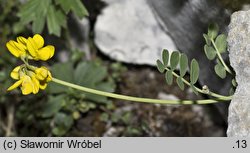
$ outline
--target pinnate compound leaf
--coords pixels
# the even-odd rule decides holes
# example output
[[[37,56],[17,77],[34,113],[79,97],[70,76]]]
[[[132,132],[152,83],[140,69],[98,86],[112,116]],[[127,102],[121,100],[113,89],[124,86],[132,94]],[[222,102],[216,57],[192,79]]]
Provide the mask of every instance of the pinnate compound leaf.
[[[214,69],[216,73],[220,78],[224,79],[226,76],[226,71],[224,67],[219,63],[215,65]]]
[[[211,39],[215,39],[218,34],[219,30],[219,26],[216,24],[210,24],[208,28],[208,37]]]
[[[214,48],[210,46],[206,45],[204,47],[205,54],[206,56],[209,60],[213,60],[216,56],[216,52]]]
[[[163,73],[165,71],[165,67],[161,61],[159,60],[157,60],[157,67],[159,72]]]
[[[180,57],[180,76],[183,77],[186,73],[188,66],[188,57],[184,54],[182,53]]]
[[[172,85],[173,81],[173,75],[171,69],[169,72],[168,70],[165,74],[165,78],[168,85]]]
[[[178,85],[181,90],[184,90],[185,86],[184,87],[184,82],[183,82],[181,77],[178,77],[176,81]]]
[[[222,34],[221,34],[216,38],[215,43],[215,44],[219,52],[222,53],[226,52],[227,46],[226,37],[227,39],[226,35]]]
[[[199,76],[199,64],[198,63],[194,58],[191,62],[190,78],[191,84],[195,84],[198,80]]]
[[[169,51],[165,49],[164,49],[162,53],[162,60],[165,67],[168,65],[169,57]]]
[[[175,52],[172,52],[170,60],[170,66],[173,71],[177,66],[179,62],[179,52],[177,51],[173,51]]]

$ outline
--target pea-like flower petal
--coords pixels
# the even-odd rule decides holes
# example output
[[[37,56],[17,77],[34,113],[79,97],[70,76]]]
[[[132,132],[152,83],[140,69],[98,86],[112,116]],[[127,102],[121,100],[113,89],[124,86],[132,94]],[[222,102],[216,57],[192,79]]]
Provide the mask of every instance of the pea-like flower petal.
[[[18,37],[17,38],[17,42],[22,44],[25,45],[26,45],[27,41],[27,39],[21,36],[20,36]]]
[[[28,51],[33,58],[36,59],[37,59],[37,52],[38,48],[34,40],[30,37],[29,36],[27,43],[27,47]]]
[[[42,66],[43,67],[38,68],[35,70],[36,78],[39,80],[43,81],[44,80],[48,82],[49,81],[51,81],[52,77],[50,72],[46,67]]]
[[[18,67],[15,67],[12,71],[10,75],[13,79],[18,80],[20,76],[19,73],[19,69],[20,71],[21,66],[16,66]]]
[[[39,92],[40,84],[40,82],[36,79],[35,74],[33,77],[32,75],[31,81],[32,79],[33,88],[32,92],[34,93],[32,94],[35,94]]]
[[[19,80],[17,81],[11,86],[6,90],[9,91],[13,90],[18,87],[22,84],[23,80]]]
[[[43,47],[44,43],[44,39],[38,34],[36,34],[33,38],[29,37],[27,43],[27,47],[28,51],[35,61],[36,60],[41,60],[45,61],[51,58],[54,54],[55,49],[54,46],[50,45]]]
[[[40,89],[43,90],[47,87],[47,82],[45,81],[41,81],[40,84]]]
[[[22,82],[21,88],[22,92],[23,95],[27,95],[33,92],[34,86],[32,81],[30,77],[26,75],[20,80],[24,80]]]
[[[33,37],[33,39],[37,46],[35,46],[39,49],[43,47],[44,45],[44,40],[42,36],[38,34],[35,34]]]
[[[49,46],[44,47],[39,50],[38,49],[37,56],[37,57],[41,60],[45,61],[51,58],[54,54],[54,49],[55,51],[54,46],[48,45]]]
[[[24,44],[16,42],[12,40],[10,40],[10,41],[6,43],[6,46],[12,55],[13,54],[15,57],[19,57],[26,54],[26,46]]]

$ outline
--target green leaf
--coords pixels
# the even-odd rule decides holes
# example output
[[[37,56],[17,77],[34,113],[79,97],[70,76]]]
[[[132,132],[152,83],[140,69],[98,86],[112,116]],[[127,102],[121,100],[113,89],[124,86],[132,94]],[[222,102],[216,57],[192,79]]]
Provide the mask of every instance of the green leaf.
[[[113,83],[114,82],[108,82],[103,80],[108,76],[107,69],[107,68],[103,66],[101,66],[93,62],[82,62],[77,65],[77,66],[74,73],[74,82],[79,85],[87,87],[94,89],[110,92],[113,92],[115,87]],[[106,98],[108,97],[100,96],[88,93],[85,93],[87,99],[102,103],[106,103],[108,99]]]
[[[205,40],[207,45],[210,46],[211,45],[211,41],[208,35],[207,34],[203,34],[203,36]]]
[[[59,4],[63,10],[67,15],[71,9],[72,6],[71,5],[72,0],[55,0],[55,2],[58,6]]]
[[[59,4],[62,8],[65,13],[68,14],[71,9],[79,18],[85,17],[83,16],[87,16],[89,15],[87,10],[81,1],[81,0],[55,0],[56,4]]]
[[[166,49],[164,49],[162,53],[162,60],[165,67],[167,67],[169,59],[169,51]]]
[[[209,60],[213,60],[216,56],[216,52],[214,48],[210,46],[206,45],[205,44],[204,49],[206,56]]]
[[[232,84],[235,88],[237,85],[237,83],[235,79],[232,79]]]
[[[114,92],[115,85],[113,81],[106,78],[108,77],[107,68],[98,64],[97,65],[95,61],[91,61],[87,62],[80,62],[78,65],[77,64],[75,70],[72,63],[71,62],[65,63],[61,63],[53,65],[51,69],[53,77],[72,83],[87,87],[94,89],[110,92]],[[79,91],[66,87],[62,87],[62,86],[52,82],[50,83],[49,84],[48,89],[50,93],[58,93],[56,94],[62,93],[60,94],[67,93],[72,93],[72,92],[77,95],[83,95],[83,97],[94,102],[104,103],[108,103],[109,101],[107,97],[95,95],[94,94],[86,93]],[[105,80],[107,79],[108,81]]]
[[[219,63],[215,65],[214,69],[216,73],[220,78],[224,79],[226,76],[226,71],[224,67]]]
[[[173,77],[172,70],[168,71],[165,73],[165,78],[168,85],[172,85],[173,81]]]
[[[185,86],[184,87],[184,82],[183,82],[181,77],[178,77],[176,81],[178,85],[181,90],[184,90]]]
[[[177,51],[173,51],[175,52],[172,52],[170,59],[170,66],[173,71],[177,66],[179,62],[179,52]]]
[[[182,53],[180,57],[180,76],[183,77],[186,73],[188,66],[188,57],[184,54]]]
[[[193,84],[190,85],[190,86],[193,92],[197,95],[198,95],[198,91],[197,90]]]
[[[47,16],[47,23],[49,34],[53,34],[59,37],[61,33],[61,27],[66,27],[66,21],[65,16],[62,12],[61,10],[56,10],[54,6],[52,4],[49,8]]]
[[[215,39],[218,34],[219,30],[219,26],[216,24],[210,24],[208,28],[208,37],[211,39]]]
[[[32,22],[32,29],[34,33],[41,33],[44,28],[45,23],[45,19],[48,11],[49,6],[53,4],[52,3],[51,0],[42,0],[44,1],[38,0],[29,0],[29,1],[25,3],[21,6],[20,11],[18,14],[18,15],[20,18],[20,23],[22,26],[26,25],[30,22]]]
[[[54,115],[62,108],[63,104],[64,95],[61,95],[57,96],[49,96],[48,102],[43,105],[42,111],[41,113],[42,117],[50,117]]]
[[[199,76],[199,64],[198,63],[194,58],[191,62],[190,78],[191,84],[195,84],[198,80]]]
[[[159,60],[157,60],[157,67],[159,72],[163,73],[165,71],[165,67],[161,61]]]
[[[51,68],[52,77],[53,77],[69,82],[74,83],[73,72],[74,74],[73,64],[70,62],[65,62],[67,63],[62,63],[54,64]],[[68,91],[68,87],[63,87],[60,85],[56,83],[52,82],[49,82],[47,90],[51,93],[56,93],[54,94],[62,93],[66,93]]]
[[[227,46],[226,37],[227,39],[226,35],[222,34],[221,34],[216,38],[215,43],[215,44],[219,52],[222,53],[226,52]]]
[[[235,91],[235,89],[234,88],[230,88],[229,93],[229,95],[234,95]]]
[[[44,1],[38,0],[29,0],[21,6],[20,11],[18,14],[18,15],[21,19],[21,22],[24,24],[26,24],[32,21],[37,19],[39,17],[45,17],[46,14],[48,9],[48,6],[51,5],[51,0],[42,0]]]
[[[35,33],[41,33],[42,32],[45,25],[45,17],[39,17],[41,18],[37,18],[37,19],[33,21],[32,27],[32,31]]]
[[[82,17],[87,16],[89,15],[87,10],[83,4],[82,4],[81,0],[73,0],[75,1],[70,0],[72,4],[71,3],[72,7],[72,11],[80,18],[84,18]]]
[[[52,133],[55,135],[60,136],[65,135],[68,130],[70,129],[73,124],[73,117],[70,115],[68,115],[64,113],[57,113],[54,118],[54,122],[55,126],[52,130]]]

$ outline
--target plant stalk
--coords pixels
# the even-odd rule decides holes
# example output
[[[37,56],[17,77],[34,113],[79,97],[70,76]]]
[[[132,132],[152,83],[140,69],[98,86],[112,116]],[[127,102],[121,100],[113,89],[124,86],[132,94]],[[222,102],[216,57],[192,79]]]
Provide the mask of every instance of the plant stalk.
[[[216,45],[215,44],[214,40],[212,38],[211,41],[216,51],[218,57],[220,61],[224,67],[227,72],[231,74],[233,74],[231,70],[229,68],[225,63]]]
[[[144,103],[161,104],[207,104],[216,103],[220,101],[226,101],[231,100],[231,98],[222,96],[215,99],[199,100],[166,100],[156,99],[144,98],[129,96],[112,93],[102,91],[85,87],[70,83],[56,78],[52,78],[52,81],[58,84],[72,88],[85,92],[94,94],[107,97],[124,100],[138,102]]]

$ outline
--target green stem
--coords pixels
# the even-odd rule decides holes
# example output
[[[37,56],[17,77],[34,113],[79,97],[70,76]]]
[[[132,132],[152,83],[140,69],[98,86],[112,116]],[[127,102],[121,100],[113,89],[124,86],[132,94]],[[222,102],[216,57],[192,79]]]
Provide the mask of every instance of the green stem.
[[[225,100],[231,100],[232,98],[232,96],[225,96],[209,91],[208,93],[199,88],[195,86],[193,87],[200,93],[204,94],[217,98]],[[183,78],[181,78],[184,83],[189,86],[191,86],[191,85],[188,81]],[[172,74],[177,78],[180,76],[173,71]],[[166,68],[167,71],[170,71],[170,69]]]
[[[107,97],[124,100],[138,102],[146,103],[161,104],[207,104],[216,103],[220,101],[226,101],[231,99],[226,98],[222,98],[203,100],[162,100],[158,99],[142,98],[129,96],[112,93],[102,91],[84,87],[61,80],[54,78],[53,77],[52,81],[59,84],[76,89],[81,91]]]
[[[229,68],[225,63],[216,45],[213,39],[211,39],[211,41],[216,51],[218,57],[220,61],[224,67],[227,72],[231,74],[232,74],[232,72]]]

